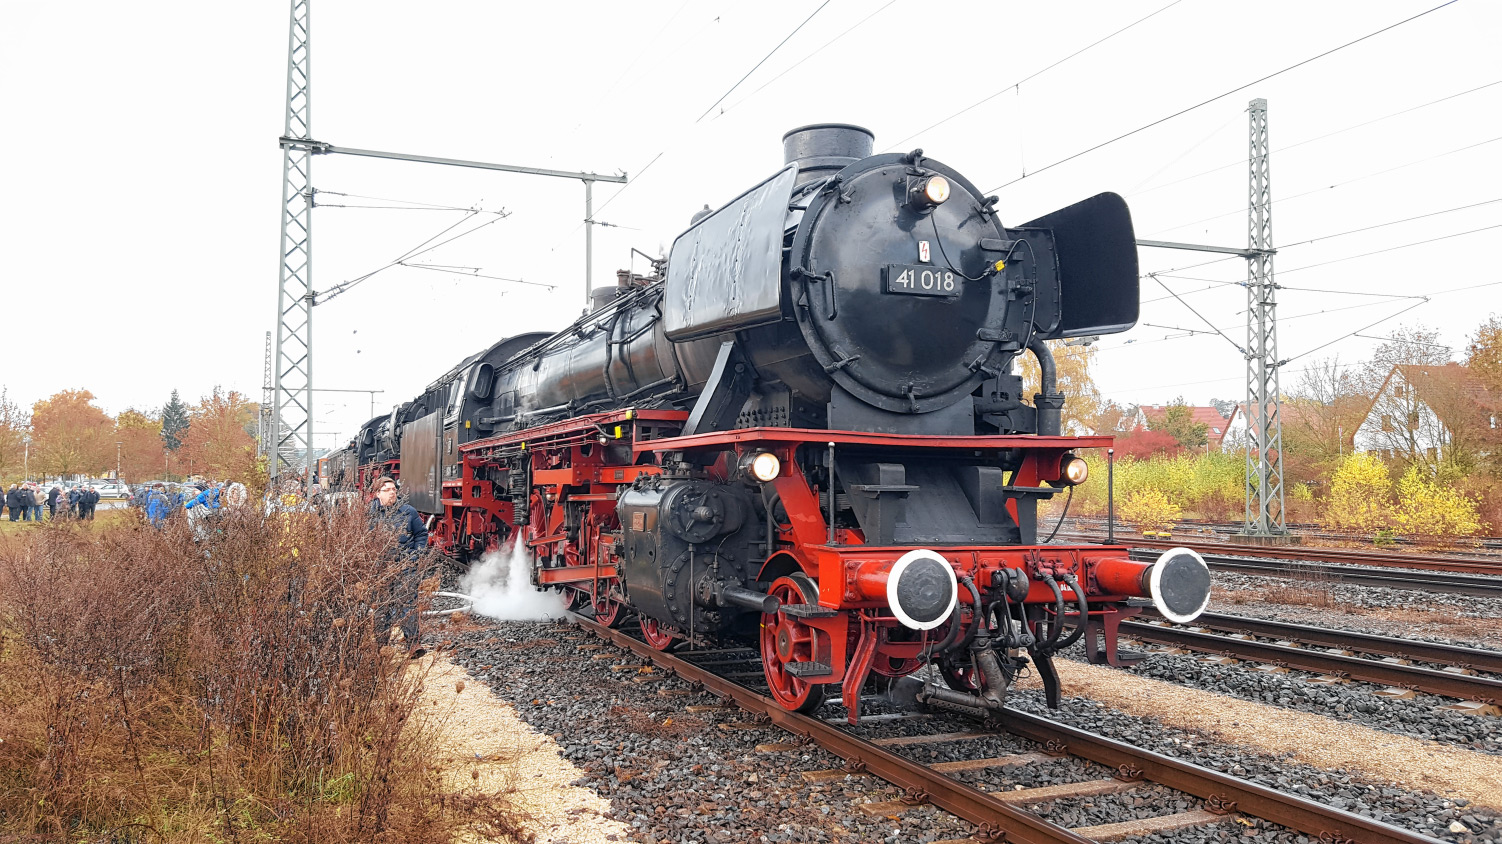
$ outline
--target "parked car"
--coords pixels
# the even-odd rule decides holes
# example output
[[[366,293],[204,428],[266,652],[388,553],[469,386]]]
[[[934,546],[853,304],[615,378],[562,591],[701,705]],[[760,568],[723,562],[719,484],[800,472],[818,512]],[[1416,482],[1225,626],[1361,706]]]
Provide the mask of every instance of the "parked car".
[[[93,483],[91,487],[98,492],[101,498],[129,498],[131,494],[131,488],[123,482],[106,480]]]

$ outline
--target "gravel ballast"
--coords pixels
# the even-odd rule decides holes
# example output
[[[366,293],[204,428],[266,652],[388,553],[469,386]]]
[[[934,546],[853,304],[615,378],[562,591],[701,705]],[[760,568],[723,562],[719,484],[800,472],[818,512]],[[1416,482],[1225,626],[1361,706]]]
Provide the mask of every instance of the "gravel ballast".
[[[708,695],[660,696],[659,688],[687,689],[681,680],[638,674],[639,658],[623,655],[576,628],[553,624],[498,622],[481,631],[457,636],[451,658],[507,701],[530,727],[554,738],[563,757],[583,771],[580,782],[611,802],[609,817],[628,826],[637,842],[931,841],[964,837],[974,831],[967,823],[928,806],[889,816],[867,814],[859,804],[898,799],[897,790],[869,777],[853,776],[810,784],[801,772],[837,768],[841,760],[811,745],[776,753],[758,753],[757,744],[789,742],[789,736],[774,728],[726,729],[721,725],[747,721],[746,714],[734,709],[689,713],[684,707],[715,703]],[[1443,840],[1502,842],[1502,828],[1495,814],[1345,773],[1324,772],[1251,749],[1229,747],[1080,699],[1069,699],[1061,713],[1045,713],[1076,726],[1194,761],[1318,799],[1347,802],[1347,809],[1376,815]],[[1035,804],[1031,810],[1072,826],[1121,821],[1130,817],[1164,815],[1199,807],[1196,799],[1144,783],[1133,791]],[[1110,773],[1090,763],[1073,759],[960,774],[959,779],[986,790],[1011,790],[1107,777]],[[1300,837],[1254,819],[1242,819],[1124,840],[1129,842],[1298,841]],[[1008,735],[899,749],[928,763],[1027,752],[1038,748]],[[872,736],[928,734],[978,729],[975,723],[939,714],[930,718],[875,723],[859,731]],[[1041,711],[1040,693],[1020,690],[1012,699],[1018,708]],[[832,718],[843,711],[828,704],[820,714]],[[1449,832],[1451,823],[1466,824],[1469,834]]]

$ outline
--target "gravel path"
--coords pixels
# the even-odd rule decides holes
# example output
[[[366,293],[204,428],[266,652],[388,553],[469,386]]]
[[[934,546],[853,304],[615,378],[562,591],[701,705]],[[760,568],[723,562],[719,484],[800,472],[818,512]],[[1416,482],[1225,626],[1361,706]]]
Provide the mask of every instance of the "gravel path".
[[[929,806],[885,817],[860,810],[862,802],[897,799],[895,789],[864,776],[807,783],[801,772],[836,768],[840,760],[813,746],[786,752],[759,752],[756,745],[787,742],[787,736],[774,728],[730,729],[745,716],[735,709],[689,712],[684,707],[714,703],[706,694],[660,695],[658,689],[689,691],[680,680],[638,673],[639,659],[624,656],[565,626],[499,621],[485,630],[457,636],[452,659],[514,706],[521,719],[555,740],[563,757],[585,772],[579,782],[611,802],[606,817],[624,823],[641,842],[933,841],[967,836],[971,826]],[[1446,841],[1502,842],[1502,825],[1495,814],[1432,794],[1424,794],[1347,773],[1321,771],[1260,750],[1215,744],[1205,737],[1072,697],[1060,718],[1071,724],[1197,761],[1278,787],[1296,790],[1353,810],[1377,813]],[[1195,799],[1145,784],[1132,792],[1035,804],[1032,810],[1068,825],[1087,825],[1199,808]],[[1078,759],[957,775],[986,790],[1009,790],[1105,777],[1109,772]],[[1298,842],[1300,836],[1245,818],[1209,826],[1123,840],[1130,842]],[[933,746],[917,751],[926,762],[1035,750],[1009,735]],[[872,736],[974,730],[975,724],[941,715],[930,718],[875,724],[862,729]],[[1023,690],[1013,697],[1018,708],[1041,710],[1040,694]],[[1451,832],[1450,824],[1462,825],[1469,832]],[[825,718],[839,713],[826,705]]]

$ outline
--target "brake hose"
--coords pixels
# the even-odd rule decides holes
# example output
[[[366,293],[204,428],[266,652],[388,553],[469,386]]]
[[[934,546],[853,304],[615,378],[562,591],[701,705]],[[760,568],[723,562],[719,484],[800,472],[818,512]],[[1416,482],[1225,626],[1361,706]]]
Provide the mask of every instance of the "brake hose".
[[[1072,573],[1066,573],[1061,576],[1065,582],[1074,592],[1077,599],[1079,612],[1079,621],[1069,635],[1055,645],[1050,646],[1052,650],[1059,651],[1064,649],[1077,642],[1085,630],[1088,619],[1089,608],[1087,600],[1081,587]],[[1061,615],[1060,623],[1062,626],[1063,620]]]

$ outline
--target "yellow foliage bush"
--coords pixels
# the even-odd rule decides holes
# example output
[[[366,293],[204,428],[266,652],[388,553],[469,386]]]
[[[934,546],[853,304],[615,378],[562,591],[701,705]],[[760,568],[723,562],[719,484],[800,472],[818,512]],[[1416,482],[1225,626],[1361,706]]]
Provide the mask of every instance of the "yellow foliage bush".
[[[1160,490],[1151,486],[1136,490],[1123,499],[1120,508],[1121,516],[1127,523],[1135,525],[1142,531],[1170,529],[1181,513],[1181,508]]]
[[[1394,514],[1394,526],[1406,535],[1444,538],[1473,536],[1482,530],[1477,501],[1450,486],[1421,475],[1417,466],[1411,466],[1397,482],[1397,504]]]
[[[1393,522],[1391,500],[1391,483],[1386,466],[1374,455],[1356,452],[1343,461],[1333,477],[1324,520],[1325,526],[1337,529],[1371,532],[1390,526]]]

